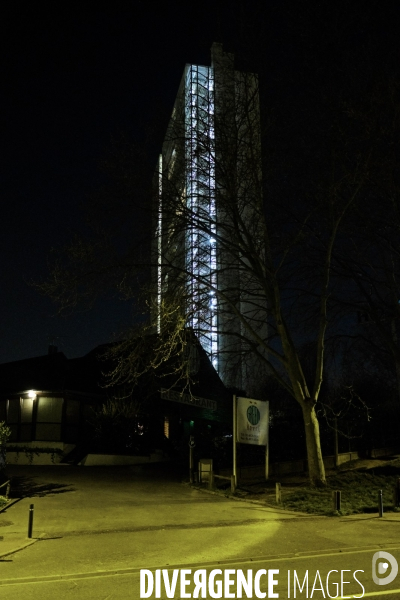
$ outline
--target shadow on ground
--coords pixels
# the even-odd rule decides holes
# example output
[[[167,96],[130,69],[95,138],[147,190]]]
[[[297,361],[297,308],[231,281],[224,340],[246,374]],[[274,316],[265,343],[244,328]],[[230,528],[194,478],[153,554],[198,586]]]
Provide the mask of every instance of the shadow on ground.
[[[32,478],[23,476],[19,477],[14,475],[11,480],[10,498],[41,497],[48,495],[52,495],[75,491],[75,488],[69,484],[65,484],[46,482],[39,482]]]

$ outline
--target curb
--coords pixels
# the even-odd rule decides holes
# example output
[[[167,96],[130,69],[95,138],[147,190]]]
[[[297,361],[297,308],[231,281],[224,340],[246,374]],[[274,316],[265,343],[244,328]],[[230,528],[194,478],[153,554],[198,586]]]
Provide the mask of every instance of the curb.
[[[19,546],[15,548],[2,553],[0,551],[0,559],[20,551],[40,540],[45,534],[41,534],[39,537],[27,540],[26,542]],[[9,508],[20,501],[22,498],[16,498],[11,500],[5,505],[0,509],[0,514],[4,512]]]
[[[274,510],[275,512],[294,515],[299,518],[305,518],[326,517],[326,515],[311,514],[287,510],[267,504],[265,502],[258,500],[253,500],[239,497],[229,494],[220,493],[220,492],[197,486],[193,484],[187,483],[190,488],[210,494],[241,502],[245,502],[253,504]]]
[[[40,536],[39,538],[35,538],[26,542],[22,545],[18,547],[0,554],[0,559],[16,553],[26,548],[27,547],[32,545],[41,539]]]
[[[9,502],[2,507],[0,509],[0,514],[5,511],[10,507],[12,506],[21,500],[21,498],[17,498],[10,500]]]
[[[191,484],[187,482],[183,482],[184,485],[187,485],[191,488],[213,495],[237,501],[246,502],[274,510],[275,512],[294,515],[298,518],[330,518],[334,517],[337,518],[336,515],[330,515],[314,513],[305,513],[283,509],[259,500],[254,500],[238,497],[230,494],[226,494],[214,490],[210,490],[204,487],[200,487],[194,484]],[[381,520],[383,522],[400,522],[400,512],[398,518],[393,518],[393,513],[388,513],[386,512]],[[372,513],[354,513],[347,515],[339,515],[340,519],[353,518],[357,516],[363,517],[361,516],[372,514],[378,519],[378,514]]]

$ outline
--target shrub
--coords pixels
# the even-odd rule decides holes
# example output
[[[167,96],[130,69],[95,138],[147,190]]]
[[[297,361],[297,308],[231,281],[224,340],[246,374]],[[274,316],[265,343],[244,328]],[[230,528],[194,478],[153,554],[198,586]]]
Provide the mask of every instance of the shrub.
[[[6,444],[11,434],[11,430],[3,420],[0,424],[0,470],[4,469],[6,464]]]

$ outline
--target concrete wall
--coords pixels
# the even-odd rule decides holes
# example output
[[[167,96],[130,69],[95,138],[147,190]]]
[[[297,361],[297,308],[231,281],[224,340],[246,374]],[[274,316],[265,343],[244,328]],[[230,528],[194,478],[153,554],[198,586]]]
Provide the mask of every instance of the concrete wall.
[[[371,458],[389,456],[399,451],[392,448],[377,448],[379,449],[375,449],[371,450]]]
[[[6,456],[6,460],[8,464],[14,464],[27,465],[31,464],[36,465],[50,465],[59,464],[63,457],[71,451],[75,446],[75,444],[66,444],[62,442],[44,442],[36,441],[32,442],[9,443],[8,446],[15,448],[21,448],[20,451],[7,451]],[[49,450],[56,450],[61,451],[55,453],[49,452]]]
[[[82,466],[113,466],[134,465],[155,463],[168,461],[170,459],[161,453],[156,452],[147,456],[134,456],[122,455],[100,454],[89,454],[78,464]]]

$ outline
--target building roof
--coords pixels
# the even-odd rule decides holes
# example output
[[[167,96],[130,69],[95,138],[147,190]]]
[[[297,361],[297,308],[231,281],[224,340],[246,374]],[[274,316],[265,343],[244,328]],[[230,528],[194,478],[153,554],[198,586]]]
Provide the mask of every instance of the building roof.
[[[103,355],[110,346],[109,344],[96,347],[83,357],[68,359],[63,352],[54,352],[46,355],[13,362],[0,364],[0,395],[21,393],[30,390],[53,392],[62,392],[69,391],[85,393],[106,395],[106,391],[102,385],[105,381],[104,372],[110,369],[110,363],[104,360]],[[227,390],[200,344],[195,339],[196,357],[196,366],[190,391],[193,395],[205,398],[220,400],[226,399],[229,395]],[[167,376],[160,369],[149,378],[143,376],[139,382],[138,389],[139,393],[152,395],[159,392],[161,388],[170,388],[174,386],[174,378]],[[183,391],[179,383],[174,389],[178,392]],[[149,339],[151,346],[151,335]]]
[[[0,365],[0,394],[7,394],[16,393],[28,390],[34,390],[60,392],[70,390],[88,393],[102,393],[99,384],[101,380],[101,363],[96,357],[96,352],[92,351],[86,356],[75,359],[68,359],[61,351],[46,355],[3,364]]]

